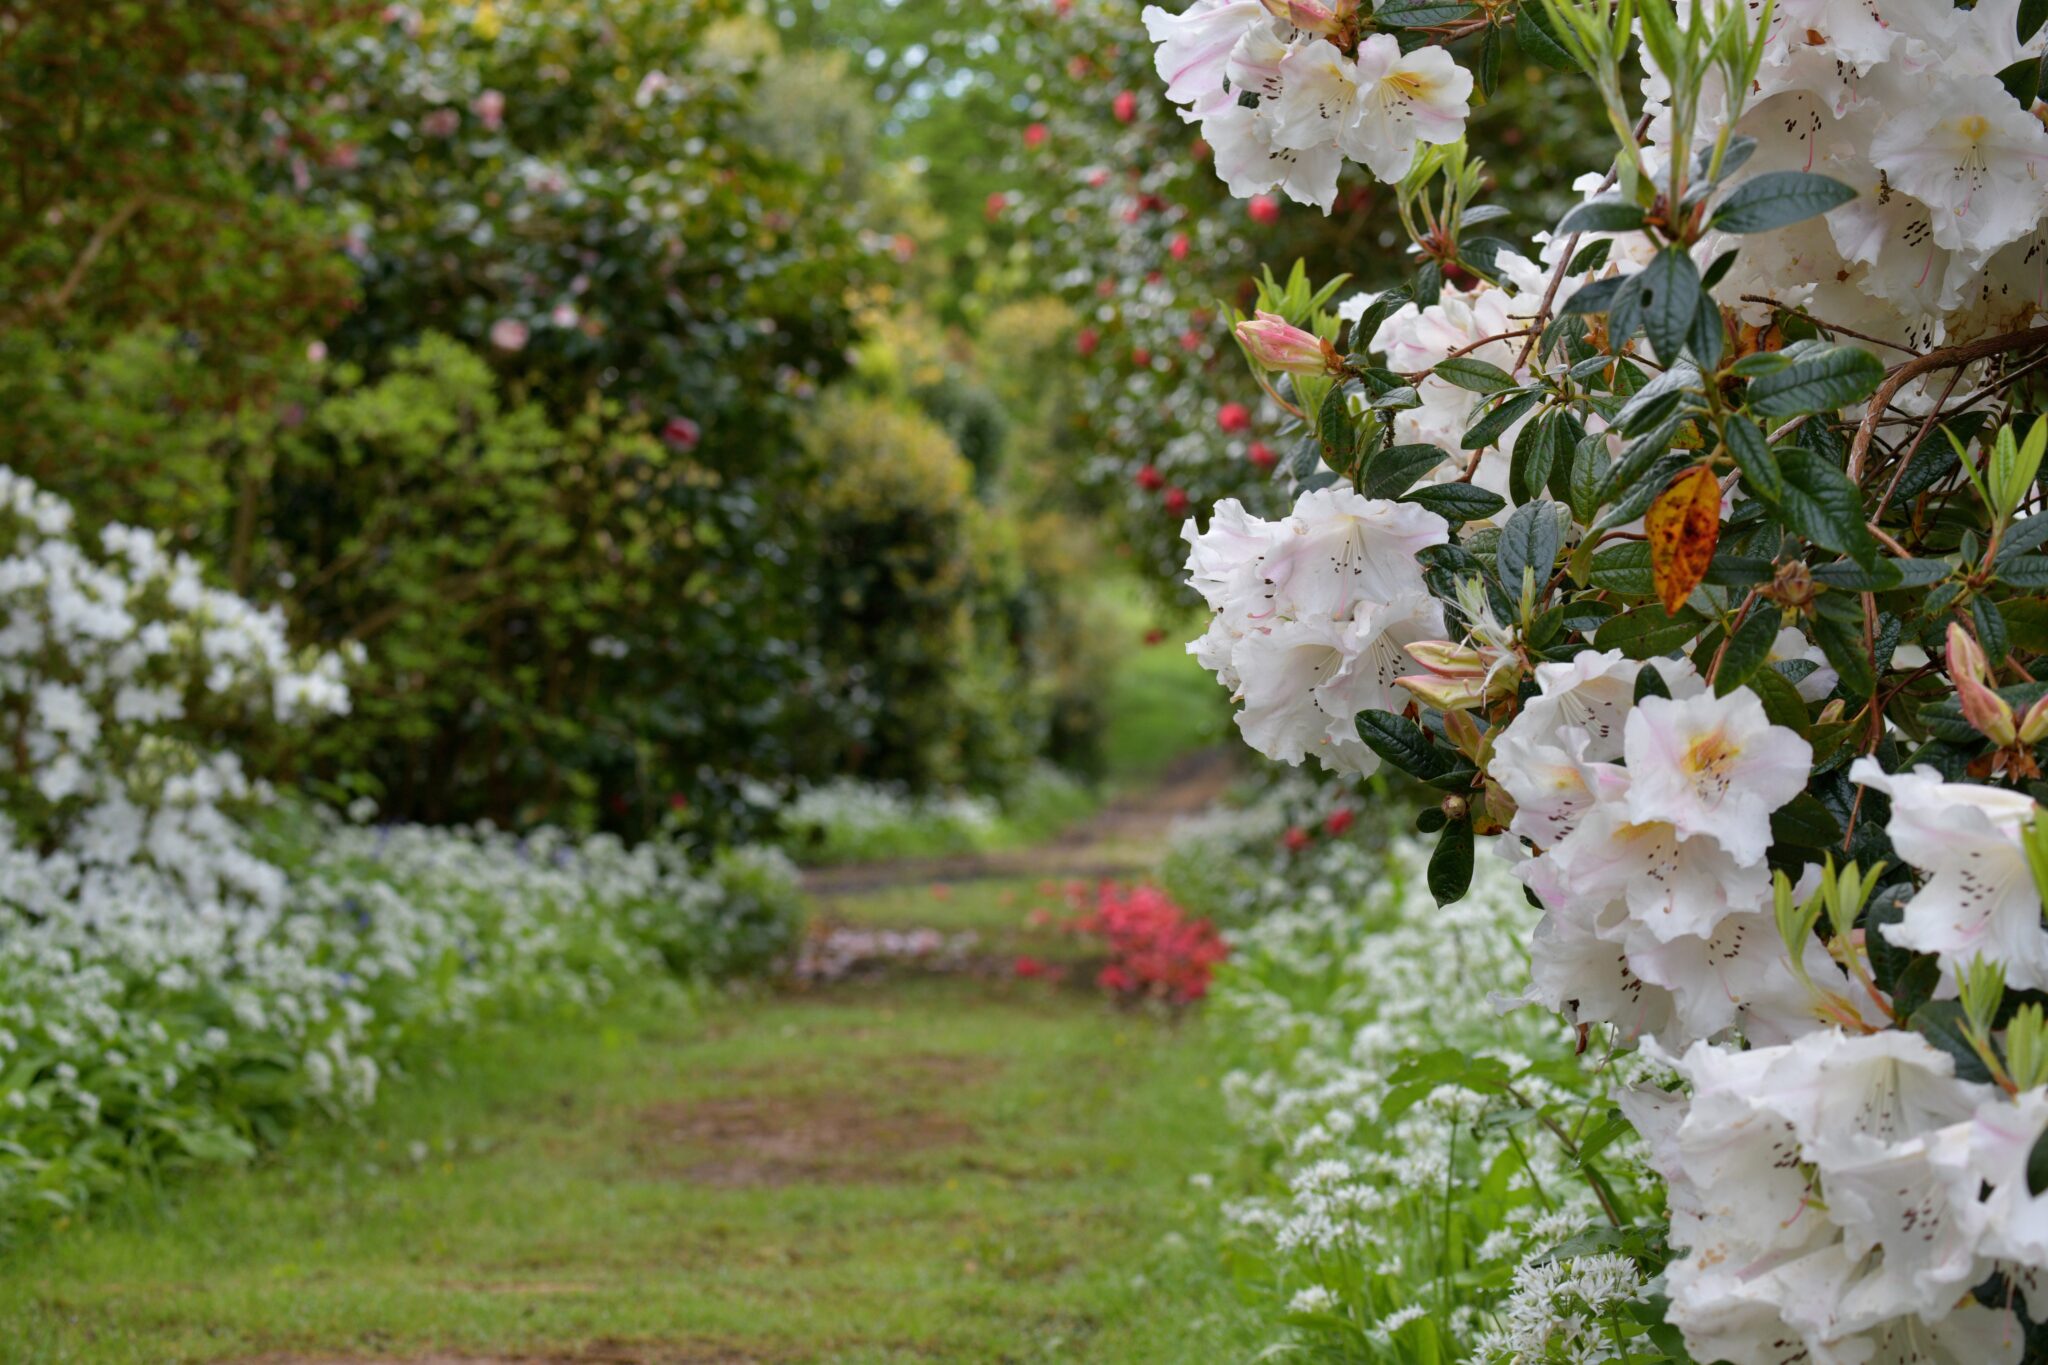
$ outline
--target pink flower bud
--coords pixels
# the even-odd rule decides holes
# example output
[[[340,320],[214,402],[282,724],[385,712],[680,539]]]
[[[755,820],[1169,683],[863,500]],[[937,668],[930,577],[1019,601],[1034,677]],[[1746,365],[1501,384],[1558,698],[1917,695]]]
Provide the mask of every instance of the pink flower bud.
[[[1255,364],[1271,370],[1304,375],[1322,374],[1335,368],[1335,353],[1318,337],[1289,323],[1281,316],[1261,311],[1253,320],[1237,324],[1235,334]]]
[[[1486,702],[1488,690],[1484,676],[1462,677],[1442,677],[1426,674],[1403,677],[1395,680],[1395,685],[1406,689],[1425,703],[1444,711],[1455,711],[1477,708]]]
[[[1405,651],[1418,663],[1433,674],[1444,677],[1483,677],[1488,670],[1488,660],[1477,649],[1443,640],[1415,641],[1404,646]]]
[[[1218,409],[1217,416],[1218,425],[1226,433],[1236,433],[1248,429],[1251,424],[1251,415],[1248,408],[1241,403],[1231,402],[1223,405]]]
[[[2030,707],[2019,723],[2018,736],[2023,743],[2030,746],[2038,744],[2048,737],[2048,694],[2044,696]]]
[[[1247,202],[1247,212],[1254,222],[1264,225],[1271,225],[1279,221],[1281,214],[1281,207],[1278,201],[1268,194],[1259,194],[1254,196]]]
[[[1118,93],[1113,100],[1113,113],[1118,121],[1127,124],[1134,121],[1138,112],[1138,99],[1134,92],[1126,90]]]
[[[2012,708],[1989,686],[1987,662],[1980,646],[1958,622],[1951,622],[1947,638],[1947,665],[1965,717],[1971,726],[2000,747],[2011,747],[2018,739]]]
[[[1336,33],[1343,25],[1342,9],[1355,9],[1355,5],[1347,6],[1341,5],[1335,9],[1316,0],[1262,0],[1262,4],[1274,17],[1285,20],[1295,28],[1304,32],[1328,35]]]

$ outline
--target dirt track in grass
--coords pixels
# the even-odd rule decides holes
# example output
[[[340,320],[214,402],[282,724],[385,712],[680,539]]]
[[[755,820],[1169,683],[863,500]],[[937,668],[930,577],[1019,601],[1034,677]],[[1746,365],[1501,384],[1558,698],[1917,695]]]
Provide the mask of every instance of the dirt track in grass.
[[[763,992],[691,1012],[664,994],[623,1000],[597,1022],[515,1024],[479,1036],[438,1075],[395,1086],[359,1129],[311,1132],[253,1170],[171,1183],[162,1199],[106,1211],[0,1271],[0,1358],[29,1365],[743,1365],[1058,1362],[1159,1365],[1246,1360],[1253,1353],[1220,1256],[1188,1186],[1226,1144],[1212,1037],[1198,1019],[1172,1021],[1114,1010],[1084,986],[1018,979],[1006,966],[1022,953],[1054,962],[1078,949],[1031,912],[1048,908],[1045,879],[1142,873],[1176,820],[1209,804],[1230,780],[1228,762],[1210,754],[1175,763],[1158,783],[1043,848],[1015,856],[840,870],[813,878],[812,893],[835,922],[886,932],[932,927],[978,939],[972,969],[877,971],[796,992]]]
[[[830,899],[908,885],[1032,877],[1097,879],[1139,876],[1152,867],[1175,823],[1214,806],[1242,770],[1237,750],[1211,747],[1174,758],[1155,783],[1112,800],[1089,817],[1044,844],[1026,849],[919,859],[889,860],[810,869],[805,874],[805,889],[815,897]]]

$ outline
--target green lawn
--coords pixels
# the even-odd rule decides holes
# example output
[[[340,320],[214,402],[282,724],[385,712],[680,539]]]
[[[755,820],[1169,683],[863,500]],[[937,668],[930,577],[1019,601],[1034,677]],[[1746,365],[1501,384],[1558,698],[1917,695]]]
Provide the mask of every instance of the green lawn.
[[[437,1075],[400,1084],[359,1128],[318,1130],[255,1169],[190,1181],[18,1251],[0,1286],[0,1324],[10,1362],[180,1362],[597,1351],[597,1359],[695,1362],[1096,1361],[1130,1365],[1248,1358],[1218,1249],[1189,1213],[1189,1174],[1207,1168],[1225,1139],[1211,1039],[1202,1026],[1118,1013],[1077,987],[1059,988],[992,975],[889,979],[692,1007],[673,993],[648,992],[617,1004],[600,1025],[513,1025],[469,1041]],[[890,892],[837,907],[865,922],[978,928],[996,960],[1045,936],[1020,937],[1022,914],[1042,901],[1028,884]]]
[[[1165,637],[1153,645],[1135,643],[1114,670],[1104,708],[1110,718],[1105,741],[1105,771],[1112,784],[1130,786],[1154,777],[1177,756],[1227,740],[1232,729],[1225,691],[1185,651],[1185,643],[1199,636],[1207,624],[1197,611],[1180,618],[1158,611],[1132,581],[1119,579],[1106,584],[1101,597],[1106,614],[1126,640],[1141,641],[1148,629],[1162,629]]]

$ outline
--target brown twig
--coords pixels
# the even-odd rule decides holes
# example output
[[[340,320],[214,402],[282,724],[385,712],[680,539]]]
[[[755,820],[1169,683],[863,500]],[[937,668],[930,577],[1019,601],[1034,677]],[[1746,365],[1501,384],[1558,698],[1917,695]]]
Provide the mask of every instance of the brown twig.
[[[1951,367],[1962,367],[2004,352],[2048,344],[2048,327],[2036,327],[1936,350],[1894,367],[1872,397],[1850,448],[1846,471],[1851,482],[1860,482],[1863,465],[1877,429],[1892,398],[1901,387],[1924,374]]]

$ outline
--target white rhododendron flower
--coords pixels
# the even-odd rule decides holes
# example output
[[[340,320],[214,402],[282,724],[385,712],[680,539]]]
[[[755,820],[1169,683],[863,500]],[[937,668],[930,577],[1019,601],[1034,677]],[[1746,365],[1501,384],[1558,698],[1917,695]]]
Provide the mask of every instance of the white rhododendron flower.
[[[1894,944],[1939,956],[1945,972],[1953,973],[1981,954],[2003,965],[2007,983],[2018,988],[2048,989],[2048,928],[2043,927],[2041,898],[2019,841],[2021,826],[2035,815],[2036,804],[2022,793],[1977,784],[1945,782],[1929,768],[1888,776],[1874,760],[1864,758],[1852,765],[1851,778],[1890,797],[1891,811],[1887,832],[1900,856],[1927,876],[1923,886],[1906,904],[1902,919],[1880,931]]]
[[[1884,1032],[1858,1038],[1831,1030],[1741,1053],[1698,1042],[1673,1064],[1692,1086],[1690,1099],[1645,1092],[1624,1094],[1624,1107],[1651,1142],[1651,1164],[1670,1182],[1671,1242],[1690,1253],[1670,1266],[1671,1318],[1698,1359],[1860,1361],[1910,1343],[1930,1355],[1877,1355],[1878,1359],[2019,1360],[2017,1326],[2008,1312],[1981,1308],[1966,1296],[1992,1269],[1971,1146],[1976,1113],[1991,1100],[1990,1087],[1956,1079],[1953,1060],[1914,1033]]]
[[[1769,815],[1804,790],[1812,759],[1811,746],[1798,733],[1770,723],[1755,692],[1739,688],[1723,697],[1701,695],[1683,700],[1649,697],[1639,703],[1628,719],[1623,747],[1631,780],[1626,805],[1633,820],[1668,823],[1680,836],[1713,838],[1738,864],[1759,864],[1770,841]]]
[[[1370,34],[1348,55],[1326,35],[1297,28],[1253,0],[1198,0],[1179,15],[1152,5],[1142,15],[1155,49],[1155,64],[1167,92],[1214,150],[1216,172],[1240,198],[1278,188],[1299,202],[1331,210],[1342,165],[1347,158],[1365,165],[1382,181],[1397,181],[1410,170],[1419,145],[1451,143],[1463,137],[1474,79],[1439,48],[1424,46],[1404,55],[1391,34]]]
[[[1422,47],[1404,56],[1393,36],[1377,33],[1360,44],[1355,60],[1344,57],[1331,43],[1310,40],[1293,45],[1279,66],[1279,92],[1274,101],[1275,143],[1288,148],[1313,149],[1334,142],[1347,158],[1365,164],[1381,181],[1398,181],[1411,168],[1418,143],[1451,143],[1463,135],[1473,78],[1439,48]]]
[[[1244,703],[1236,720],[1247,741],[1262,754],[1296,765],[1311,755],[1334,770],[1369,774],[1379,761],[1356,734],[1356,717],[1363,709],[1398,709],[1406,700],[1393,682],[1415,670],[1404,646],[1443,635],[1442,610],[1426,591],[1416,554],[1448,539],[1444,520],[1420,506],[1367,499],[1346,488],[1304,493],[1289,517],[1271,523],[1249,515],[1234,501],[1220,505],[1206,533],[1190,520],[1182,531],[1191,548],[1186,569],[1214,613],[1209,631],[1188,650]]]

